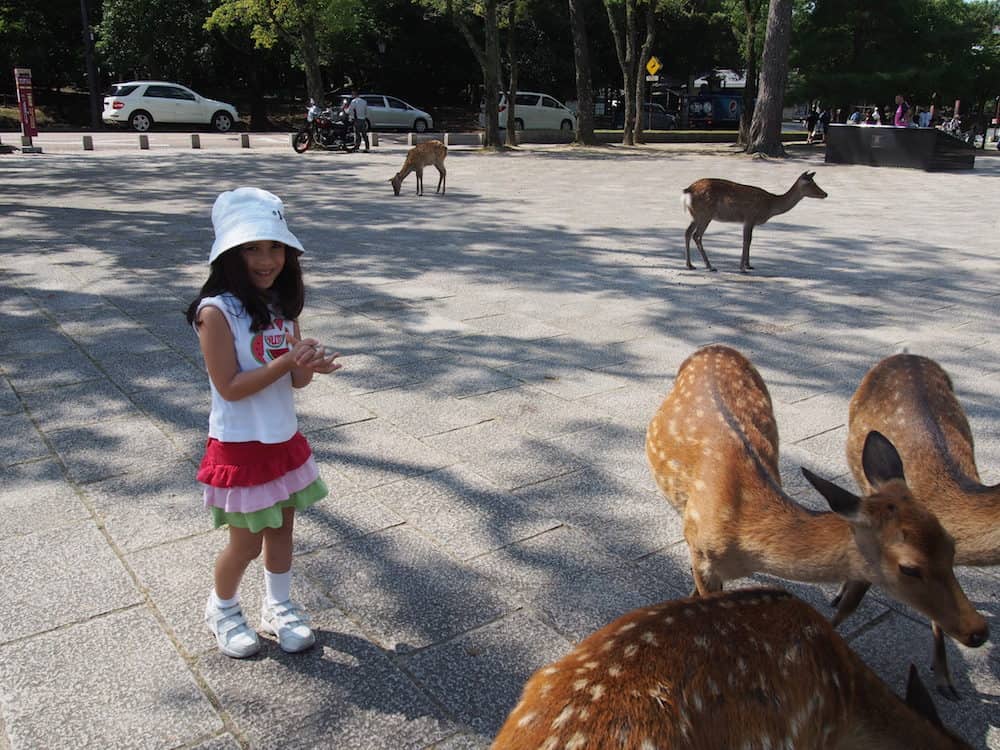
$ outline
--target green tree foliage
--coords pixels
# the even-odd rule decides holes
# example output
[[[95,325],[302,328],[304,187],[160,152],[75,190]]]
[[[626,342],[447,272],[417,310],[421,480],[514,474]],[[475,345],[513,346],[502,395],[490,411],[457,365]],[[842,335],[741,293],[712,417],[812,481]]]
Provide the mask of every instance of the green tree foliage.
[[[104,0],[102,21],[97,26],[97,50],[110,77],[120,80],[150,78],[192,83],[199,78],[198,73],[207,67],[210,60],[211,40],[203,26],[210,12],[210,0]]]
[[[212,12],[205,25],[206,29],[232,30],[236,28],[247,29],[255,44],[262,48],[270,48],[283,41],[295,52],[295,61],[304,69],[308,95],[319,103],[325,100],[322,64],[330,58],[331,40],[356,24],[363,5],[361,0],[223,0]]]
[[[0,0],[0,86],[0,91],[14,92],[13,67],[31,68],[33,84],[39,88],[53,88],[72,84],[85,86],[85,67],[83,63],[82,30],[79,0],[50,0],[46,2],[31,0]]]
[[[868,103],[889,103],[898,92],[918,103],[927,103],[935,93],[947,100],[957,98],[974,98],[996,93],[998,53],[995,28],[1000,19],[998,2],[964,2],[960,0],[882,0],[878,3],[864,0],[798,0],[794,17],[794,42],[791,58],[792,76],[791,97],[800,101],[818,98],[835,106]]]

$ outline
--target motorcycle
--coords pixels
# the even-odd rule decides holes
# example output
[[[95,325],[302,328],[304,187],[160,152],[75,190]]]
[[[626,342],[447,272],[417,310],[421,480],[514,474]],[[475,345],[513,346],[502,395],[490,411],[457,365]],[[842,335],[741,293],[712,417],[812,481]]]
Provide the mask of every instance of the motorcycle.
[[[335,112],[330,108],[322,109],[312,99],[307,110],[306,126],[297,132],[293,138],[292,145],[296,153],[303,153],[313,147],[331,150],[358,151],[358,144],[354,130],[345,112]]]

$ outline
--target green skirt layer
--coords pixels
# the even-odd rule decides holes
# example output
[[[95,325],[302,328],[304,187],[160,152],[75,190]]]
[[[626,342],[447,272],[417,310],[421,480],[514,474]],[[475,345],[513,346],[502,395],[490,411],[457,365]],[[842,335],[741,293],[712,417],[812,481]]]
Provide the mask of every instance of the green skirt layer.
[[[215,529],[225,525],[251,530],[255,534],[266,528],[281,528],[284,523],[283,509],[288,508],[304,510],[327,496],[329,490],[321,478],[317,478],[314,482],[298,492],[293,493],[286,499],[267,508],[249,513],[227,512],[220,508],[209,506]]]

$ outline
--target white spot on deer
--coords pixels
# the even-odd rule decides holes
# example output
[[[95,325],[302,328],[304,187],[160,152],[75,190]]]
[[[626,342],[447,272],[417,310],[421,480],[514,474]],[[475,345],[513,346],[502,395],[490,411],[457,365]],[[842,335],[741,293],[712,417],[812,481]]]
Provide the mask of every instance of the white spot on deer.
[[[627,622],[618,628],[618,633],[620,634],[632,629],[636,627],[636,622]]]
[[[574,691],[579,691],[585,688],[590,682],[586,679],[579,679],[574,681],[572,685]]]
[[[608,675],[612,677],[618,677],[622,672],[620,665],[616,664],[611,664],[608,669]]]
[[[658,746],[649,738],[644,738],[640,746],[640,750],[658,750]]]
[[[586,736],[578,731],[568,740],[565,746],[565,750],[578,750],[584,746],[586,742]]]
[[[572,716],[575,711],[574,707],[571,705],[567,705],[553,721],[551,725],[551,729],[560,729]]]
[[[699,492],[703,492],[707,487],[706,483],[702,479],[697,479],[693,484],[694,489]]]
[[[634,644],[630,644],[624,648],[624,658],[630,658],[634,656],[638,649],[638,646]]]
[[[709,641],[707,637],[700,635],[694,638],[695,643],[698,647],[703,649],[708,650],[709,646]]]
[[[670,625],[674,623],[675,619],[675,617],[671,615],[670,615],[663,617],[663,622],[668,625]]]
[[[609,651],[613,648],[615,644],[615,640],[613,638],[609,638],[602,644],[599,650],[600,652],[605,653]]]
[[[557,667],[549,666],[542,670],[541,674],[546,675],[551,675],[555,674],[559,671]]]
[[[659,645],[653,632],[647,631],[642,634],[641,639],[644,642],[650,645],[654,646]]]
[[[559,740],[558,736],[549,736],[543,744],[538,750],[556,750]]]
[[[537,716],[537,712],[530,712],[519,719],[517,723],[517,726],[522,728],[533,722]]]
[[[605,692],[605,687],[601,684],[596,684],[590,687],[591,700],[595,702],[603,696]]]

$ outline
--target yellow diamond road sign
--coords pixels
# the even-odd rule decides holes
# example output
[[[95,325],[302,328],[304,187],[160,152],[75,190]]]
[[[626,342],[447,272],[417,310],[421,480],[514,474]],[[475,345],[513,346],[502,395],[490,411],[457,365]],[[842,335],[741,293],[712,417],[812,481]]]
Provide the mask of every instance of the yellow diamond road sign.
[[[651,75],[655,75],[663,67],[661,61],[657,57],[653,56],[649,58],[649,59],[646,65],[647,72]]]

